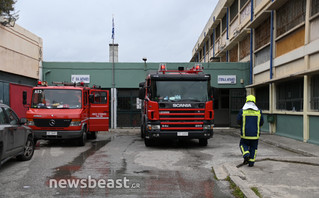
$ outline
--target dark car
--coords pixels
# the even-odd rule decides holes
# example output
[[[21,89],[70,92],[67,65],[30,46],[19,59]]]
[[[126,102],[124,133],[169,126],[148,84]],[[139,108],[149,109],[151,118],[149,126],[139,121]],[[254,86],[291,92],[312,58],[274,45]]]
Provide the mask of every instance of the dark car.
[[[32,130],[28,127],[24,125],[27,120],[24,118],[20,119],[10,107],[4,104],[0,104],[0,166],[5,162],[11,158],[15,157],[19,160],[24,161],[30,160],[32,158],[34,151],[34,146],[33,135]]]

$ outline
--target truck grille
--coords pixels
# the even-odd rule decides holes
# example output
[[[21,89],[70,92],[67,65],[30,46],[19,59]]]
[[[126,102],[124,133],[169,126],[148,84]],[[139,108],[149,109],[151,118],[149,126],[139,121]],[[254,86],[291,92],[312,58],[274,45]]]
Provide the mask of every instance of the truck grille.
[[[34,119],[35,126],[38,127],[69,127],[71,120],[72,119]]]
[[[203,130],[203,122],[205,115],[205,109],[188,109],[182,108],[184,109],[159,109],[159,115],[161,123],[161,130],[165,131],[182,130]]]

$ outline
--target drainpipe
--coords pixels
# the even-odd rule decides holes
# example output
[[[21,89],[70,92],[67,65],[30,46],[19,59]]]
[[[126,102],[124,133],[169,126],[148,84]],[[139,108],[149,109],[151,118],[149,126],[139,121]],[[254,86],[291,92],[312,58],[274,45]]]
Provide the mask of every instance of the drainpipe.
[[[250,28],[250,84],[252,84],[253,78],[252,80],[253,76],[253,28]],[[254,7],[253,0],[251,0],[251,21],[253,21],[253,9]]]
[[[215,30],[216,30],[214,27],[213,32],[213,57],[215,57]]]
[[[228,41],[229,37],[229,8],[227,7],[226,21],[226,29],[227,27],[226,34],[226,38]]]

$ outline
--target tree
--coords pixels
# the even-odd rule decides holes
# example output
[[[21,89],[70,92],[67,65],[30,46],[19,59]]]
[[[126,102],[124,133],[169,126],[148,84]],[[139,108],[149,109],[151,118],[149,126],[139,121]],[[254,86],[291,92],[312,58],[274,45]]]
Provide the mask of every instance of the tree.
[[[17,15],[18,14],[14,13],[14,5],[16,2],[16,0],[0,0],[0,16],[6,16],[13,17],[11,16],[17,17]]]

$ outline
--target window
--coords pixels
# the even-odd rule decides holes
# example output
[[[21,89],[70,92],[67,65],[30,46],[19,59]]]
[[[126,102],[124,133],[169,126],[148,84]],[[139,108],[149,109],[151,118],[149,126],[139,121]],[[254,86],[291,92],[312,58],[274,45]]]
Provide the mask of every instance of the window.
[[[210,38],[211,40],[210,45],[213,46],[214,38],[214,33],[212,33]]]
[[[0,108],[0,125],[3,124],[7,123],[6,122],[6,118],[4,112],[2,108]]]
[[[238,0],[235,0],[233,4],[231,5],[230,10],[230,21],[234,21],[232,20],[237,16],[238,12]]]
[[[296,0],[292,1],[287,1],[287,3],[276,11],[277,15],[276,19],[277,29],[277,37],[285,33],[305,21],[306,5],[306,0]]]
[[[311,96],[310,101],[312,111],[313,110],[319,111],[319,75],[315,75],[317,76],[312,77],[311,82]]]
[[[318,13],[319,13],[319,0],[312,0],[311,12],[311,16],[313,16]]]
[[[265,20],[260,26],[255,29],[255,48],[256,50],[260,48],[269,43],[270,43],[270,18],[269,18]]]
[[[241,41],[240,42],[239,47],[240,45],[239,51],[240,49],[240,60],[241,60],[250,54],[250,35],[248,36]]]
[[[216,38],[215,36],[216,40],[220,37],[220,36],[220,22],[216,28]]]
[[[222,19],[222,31],[223,33],[226,29],[227,25],[227,19],[226,14]]]
[[[105,92],[99,91],[95,91],[91,93],[94,95],[94,103],[97,104],[107,104],[107,93]]]
[[[264,87],[260,87],[256,88],[255,93],[256,91],[256,104],[259,109],[264,110],[269,110],[269,87],[267,86],[262,86]]]
[[[14,111],[8,108],[4,108],[9,120],[10,125],[15,125],[19,124],[19,119],[17,115],[13,112]]]
[[[249,0],[240,0],[240,9],[241,9],[245,6],[248,1]]]
[[[238,62],[238,45],[235,45],[230,51],[229,49],[230,62]]]
[[[279,110],[300,111],[304,110],[303,109],[303,79],[297,79],[295,80],[278,84],[276,92],[277,94],[276,108]]]

